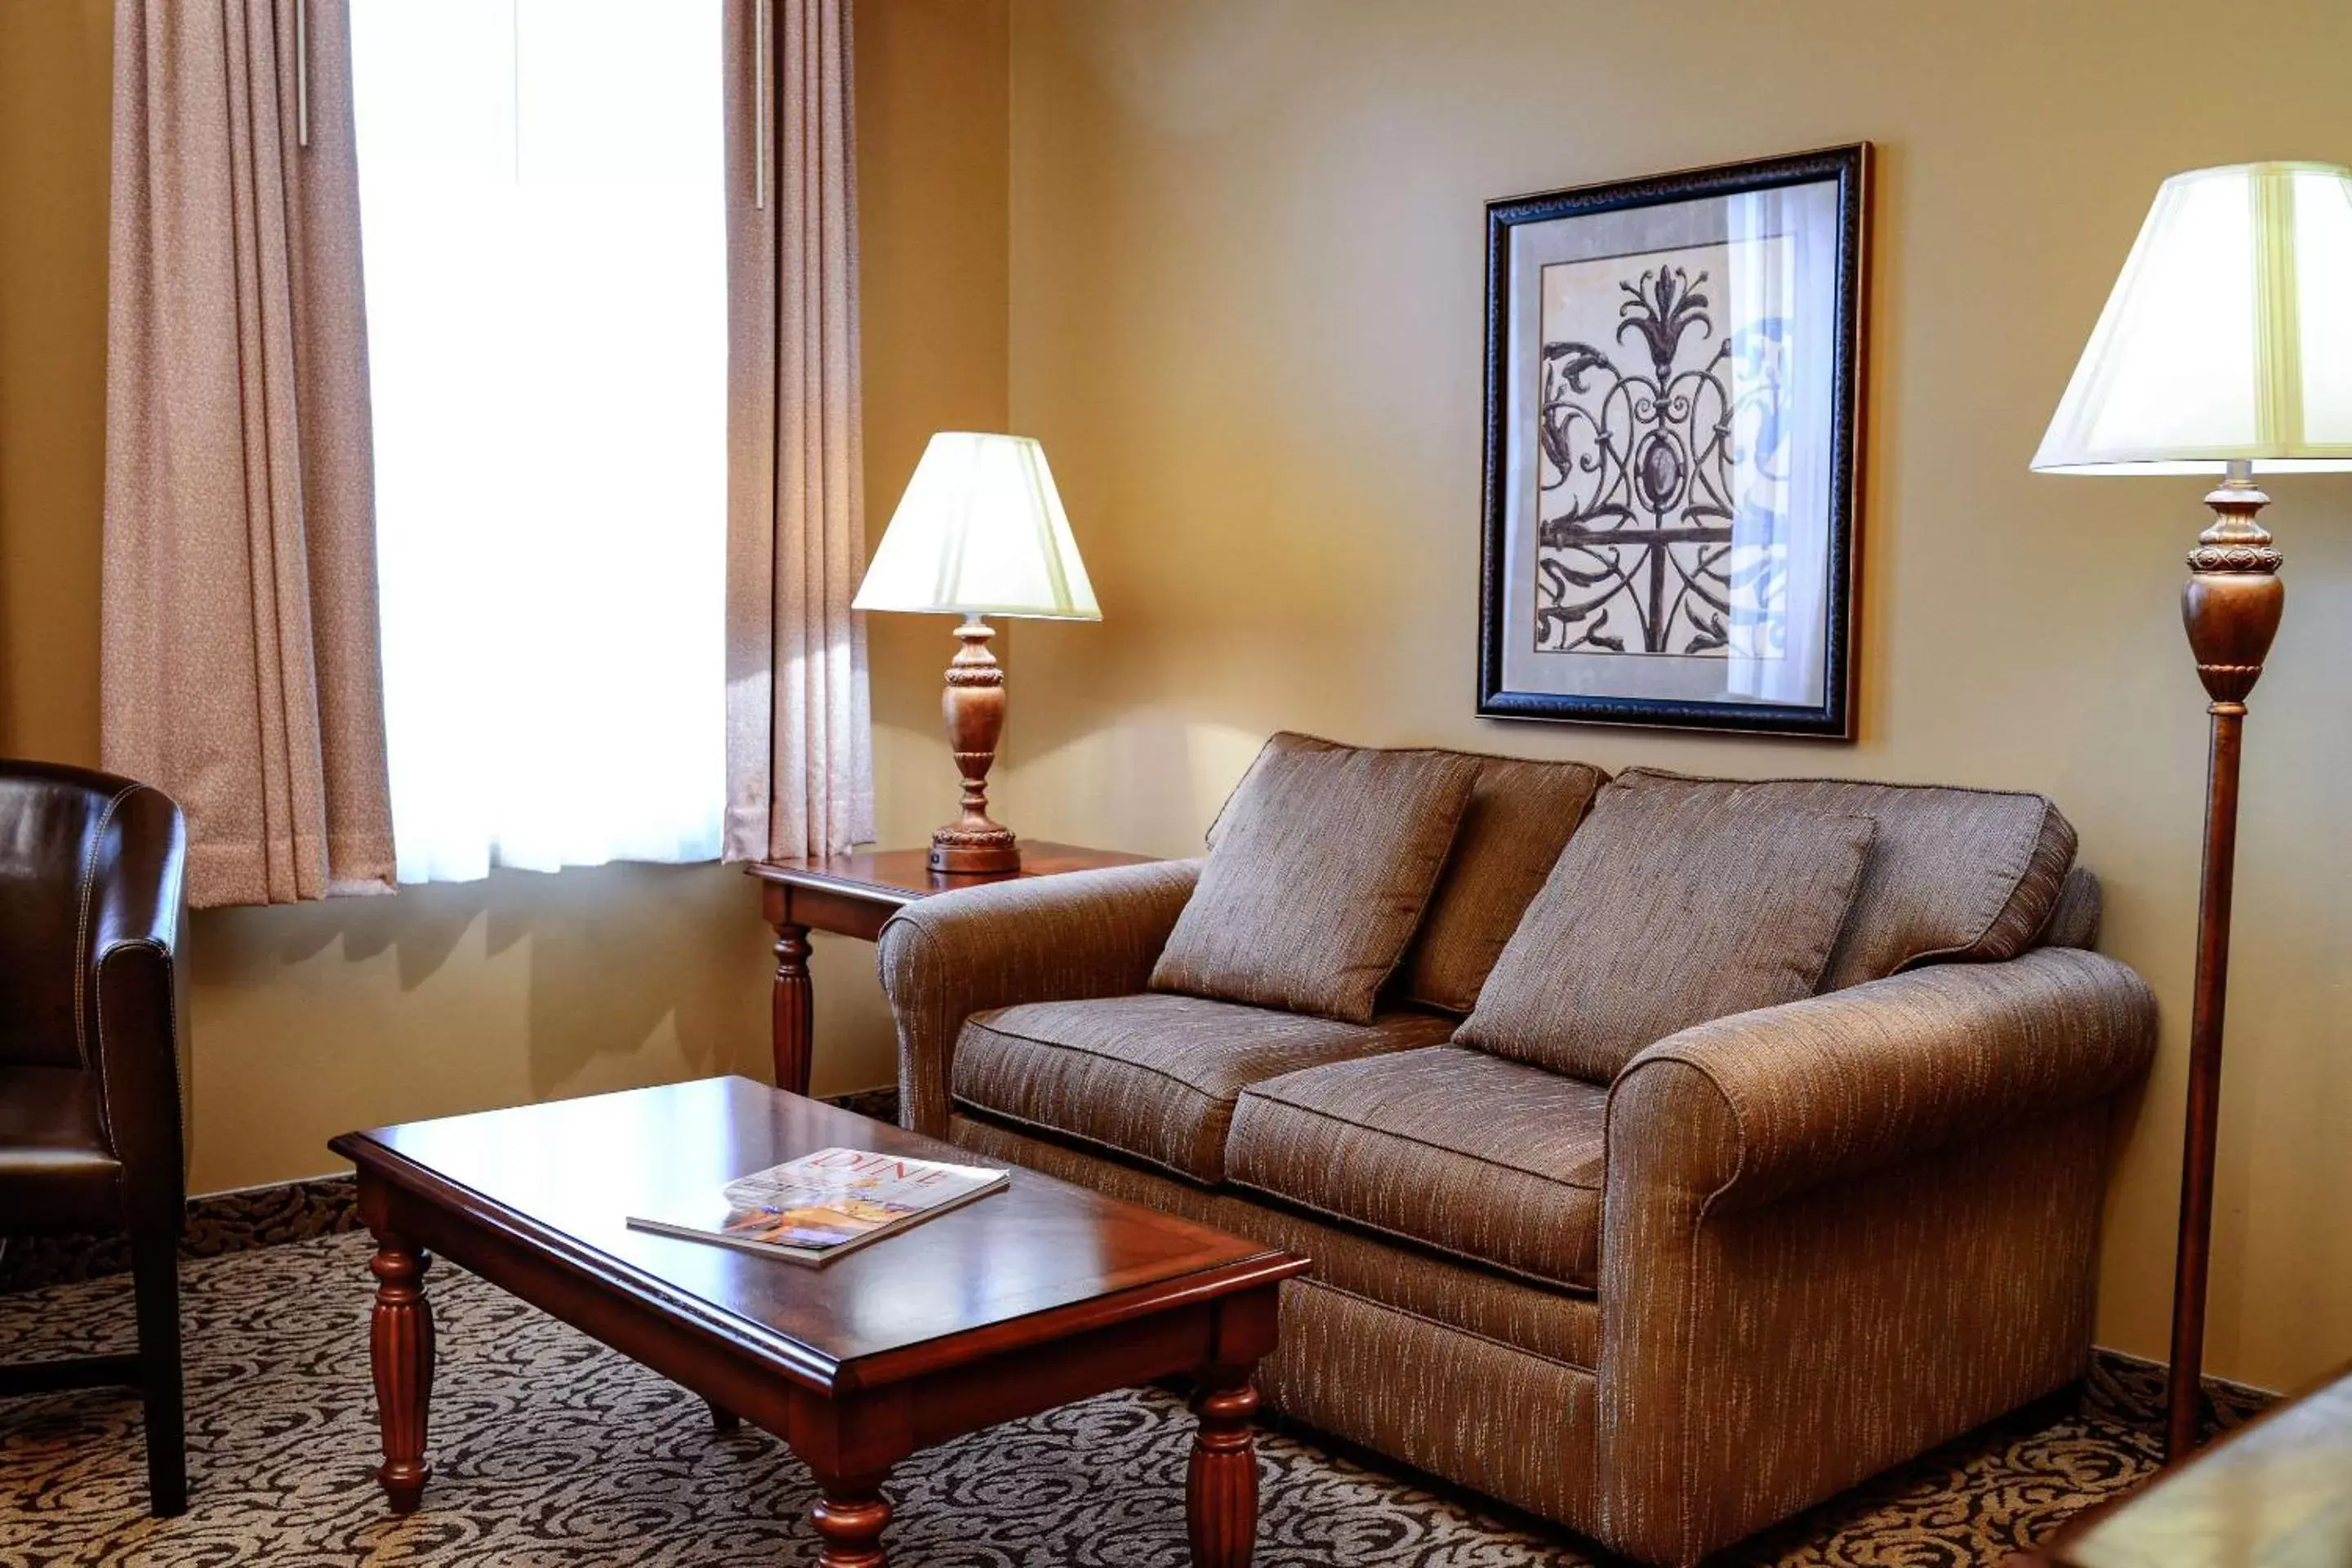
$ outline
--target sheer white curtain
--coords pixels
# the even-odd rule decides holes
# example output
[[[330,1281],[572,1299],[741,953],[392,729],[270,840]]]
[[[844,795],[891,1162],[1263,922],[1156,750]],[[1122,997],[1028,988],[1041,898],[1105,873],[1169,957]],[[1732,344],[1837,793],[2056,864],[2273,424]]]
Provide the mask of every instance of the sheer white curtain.
[[[470,880],[499,866],[545,870],[617,859],[678,861],[717,858],[726,796],[727,289],[721,7],[686,0],[352,0],[352,45],[374,427],[385,714],[399,880]]]

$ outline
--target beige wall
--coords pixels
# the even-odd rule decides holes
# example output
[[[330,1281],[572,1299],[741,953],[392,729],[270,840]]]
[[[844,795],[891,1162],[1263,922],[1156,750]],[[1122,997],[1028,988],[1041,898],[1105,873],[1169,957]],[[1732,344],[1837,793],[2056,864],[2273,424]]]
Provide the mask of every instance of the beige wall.
[[[2126,1152],[2109,1224],[2101,1339],[2138,1353],[2163,1354],[2202,769],[2202,703],[2177,624],[2181,559],[2202,517],[2192,481],[2035,479],[2024,467],[2160,176],[2186,166],[2274,156],[2352,161],[2343,61],[2352,57],[2352,11],[2336,0],[2216,5],[1687,0],[1680,5],[1400,0],[1018,0],[1013,19],[1012,416],[1047,444],[1107,614],[1102,626],[1023,628],[1007,812],[1028,830],[1166,852],[1190,846],[1266,730],[1292,725],[1370,742],[1424,742],[1738,774],[1813,772],[2045,789],[2069,812],[2111,896],[2107,944],[2153,980],[2167,1013],[2163,1058]],[[1863,742],[1851,747],[1488,721],[1473,718],[1481,410],[1481,204],[1489,197],[1860,140],[1882,148],[1862,637]],[[2352,1229],[2339,1222],[2352,1172],[2352,1037],[2342,979],[2352,916],[2352,832],[2341,784],[2352,764],[2343,673],[2352,663],[2352,480],[2284,479],[2273,488],[2293,602],[2251,731],[2210,1362],[2220,1373],[2284,1386],[2352,1355]],[[2213,68],[2229,37],[2293,40],[2245,71]]]
[[[397,898],[205,913],[192,928],[193,1184],[204,1191],[331,1169],[324,1139],[357,1125],[727,1070],[766,1071],[768,953],[752,892],[731,868],[615,867],[404,890]],[[110,28],[108,0],[0,0],[0,752],[94,763],[97,753],[97,600],[101,496]],[[860,175],[865,236],[867,485],[877,531],[926,435],[940,426],[1002,426],[1005,396],[1007,13],[1001,0],[863,0],[858,12]],[[938,673],[952,647],[940,622],[877,617],[872,644],[881,825],[887,840],[912,843],[953,805],[952,774],[938,733]],[[885,1083],[893,1074],[888,1027],[866,945],[818,939],[819,1090]]]
[[[53,0],[41,4],[0,3],[0,749],[11,754],[94,763],[98,752],[98,570],[101,496],[111,7],[103,0]]]

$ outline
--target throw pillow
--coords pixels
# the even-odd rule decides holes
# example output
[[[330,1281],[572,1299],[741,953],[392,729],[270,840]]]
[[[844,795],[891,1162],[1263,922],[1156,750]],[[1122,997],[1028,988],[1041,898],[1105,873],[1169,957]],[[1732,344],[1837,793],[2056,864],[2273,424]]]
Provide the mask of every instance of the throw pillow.
[[[1864,816],[1786,810],[1741,795],[1685,795],[1611,785],[1601,791],[1496,963],[1455,1041],[1594,1082],[1608,1083],[1642,1048],[1695,1024],[1811,995],[1833,948],[1874,840],[1874,825]]]
[[[1361,1024],[1371,1019],[1376,996],[1410,941],[1442,868],[1477,774],[1477,760],[1440,751],[1382,751],[1321,745],[1293,747],[1280,735],[1260,755],[1218,823],[1214,848],[1152,973],[1151,988],[1283,1008]]]

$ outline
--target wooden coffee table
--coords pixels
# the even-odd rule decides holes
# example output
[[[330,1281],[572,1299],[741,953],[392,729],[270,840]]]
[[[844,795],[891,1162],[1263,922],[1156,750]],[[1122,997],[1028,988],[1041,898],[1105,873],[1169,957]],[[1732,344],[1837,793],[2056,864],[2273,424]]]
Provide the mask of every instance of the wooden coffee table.
[[[815,1474],[821,1562],[837,1568],[880,1568],[889,1507],[882,1489],[890,1467],[917,1449],[1003,1421],[1165,1375],[1193,1373],[1198,1426],[1188,1470],[1188,1521],[1193,1561],[1209,1568],[1240,1568],[1252,1558],[1257,1510],[1252,1368],[1276,1344],[1278,1283],[1309,1268],[1307,1260],[1023,1170],[1009,1187],[818,1268],[626,1228],[627,1214],[834,1144],[971,1163],[969,1152],[743,1078],[724,1078],[344,1134],[330,1146],[358,1167],[359,1209],[377,1244],[371,1349],[385,1461],[377,1473],[396,1512],[416,1509],[425,1485],[435,1330],[422,1282],[435,1251],[706,1398],[722,1426],[742,1416],[782,1438]]]

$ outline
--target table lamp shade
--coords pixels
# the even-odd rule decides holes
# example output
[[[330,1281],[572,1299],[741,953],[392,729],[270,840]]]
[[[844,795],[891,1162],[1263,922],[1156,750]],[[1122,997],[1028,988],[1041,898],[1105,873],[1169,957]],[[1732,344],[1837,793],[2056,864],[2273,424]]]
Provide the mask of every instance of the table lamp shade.
[[[910,479],[854,601],[856,609],[1099,620],[1101,615],[1041,446],[1031,437],[945,431],[933,436]]]
[[[2352,172],[2325,163],[2272,163],[2205,169],[2178,174],[2163,183],[2032,466],[2038,470],[2079,473],[2210,473],[2240,460],[2270,471],[2352,469]]]

